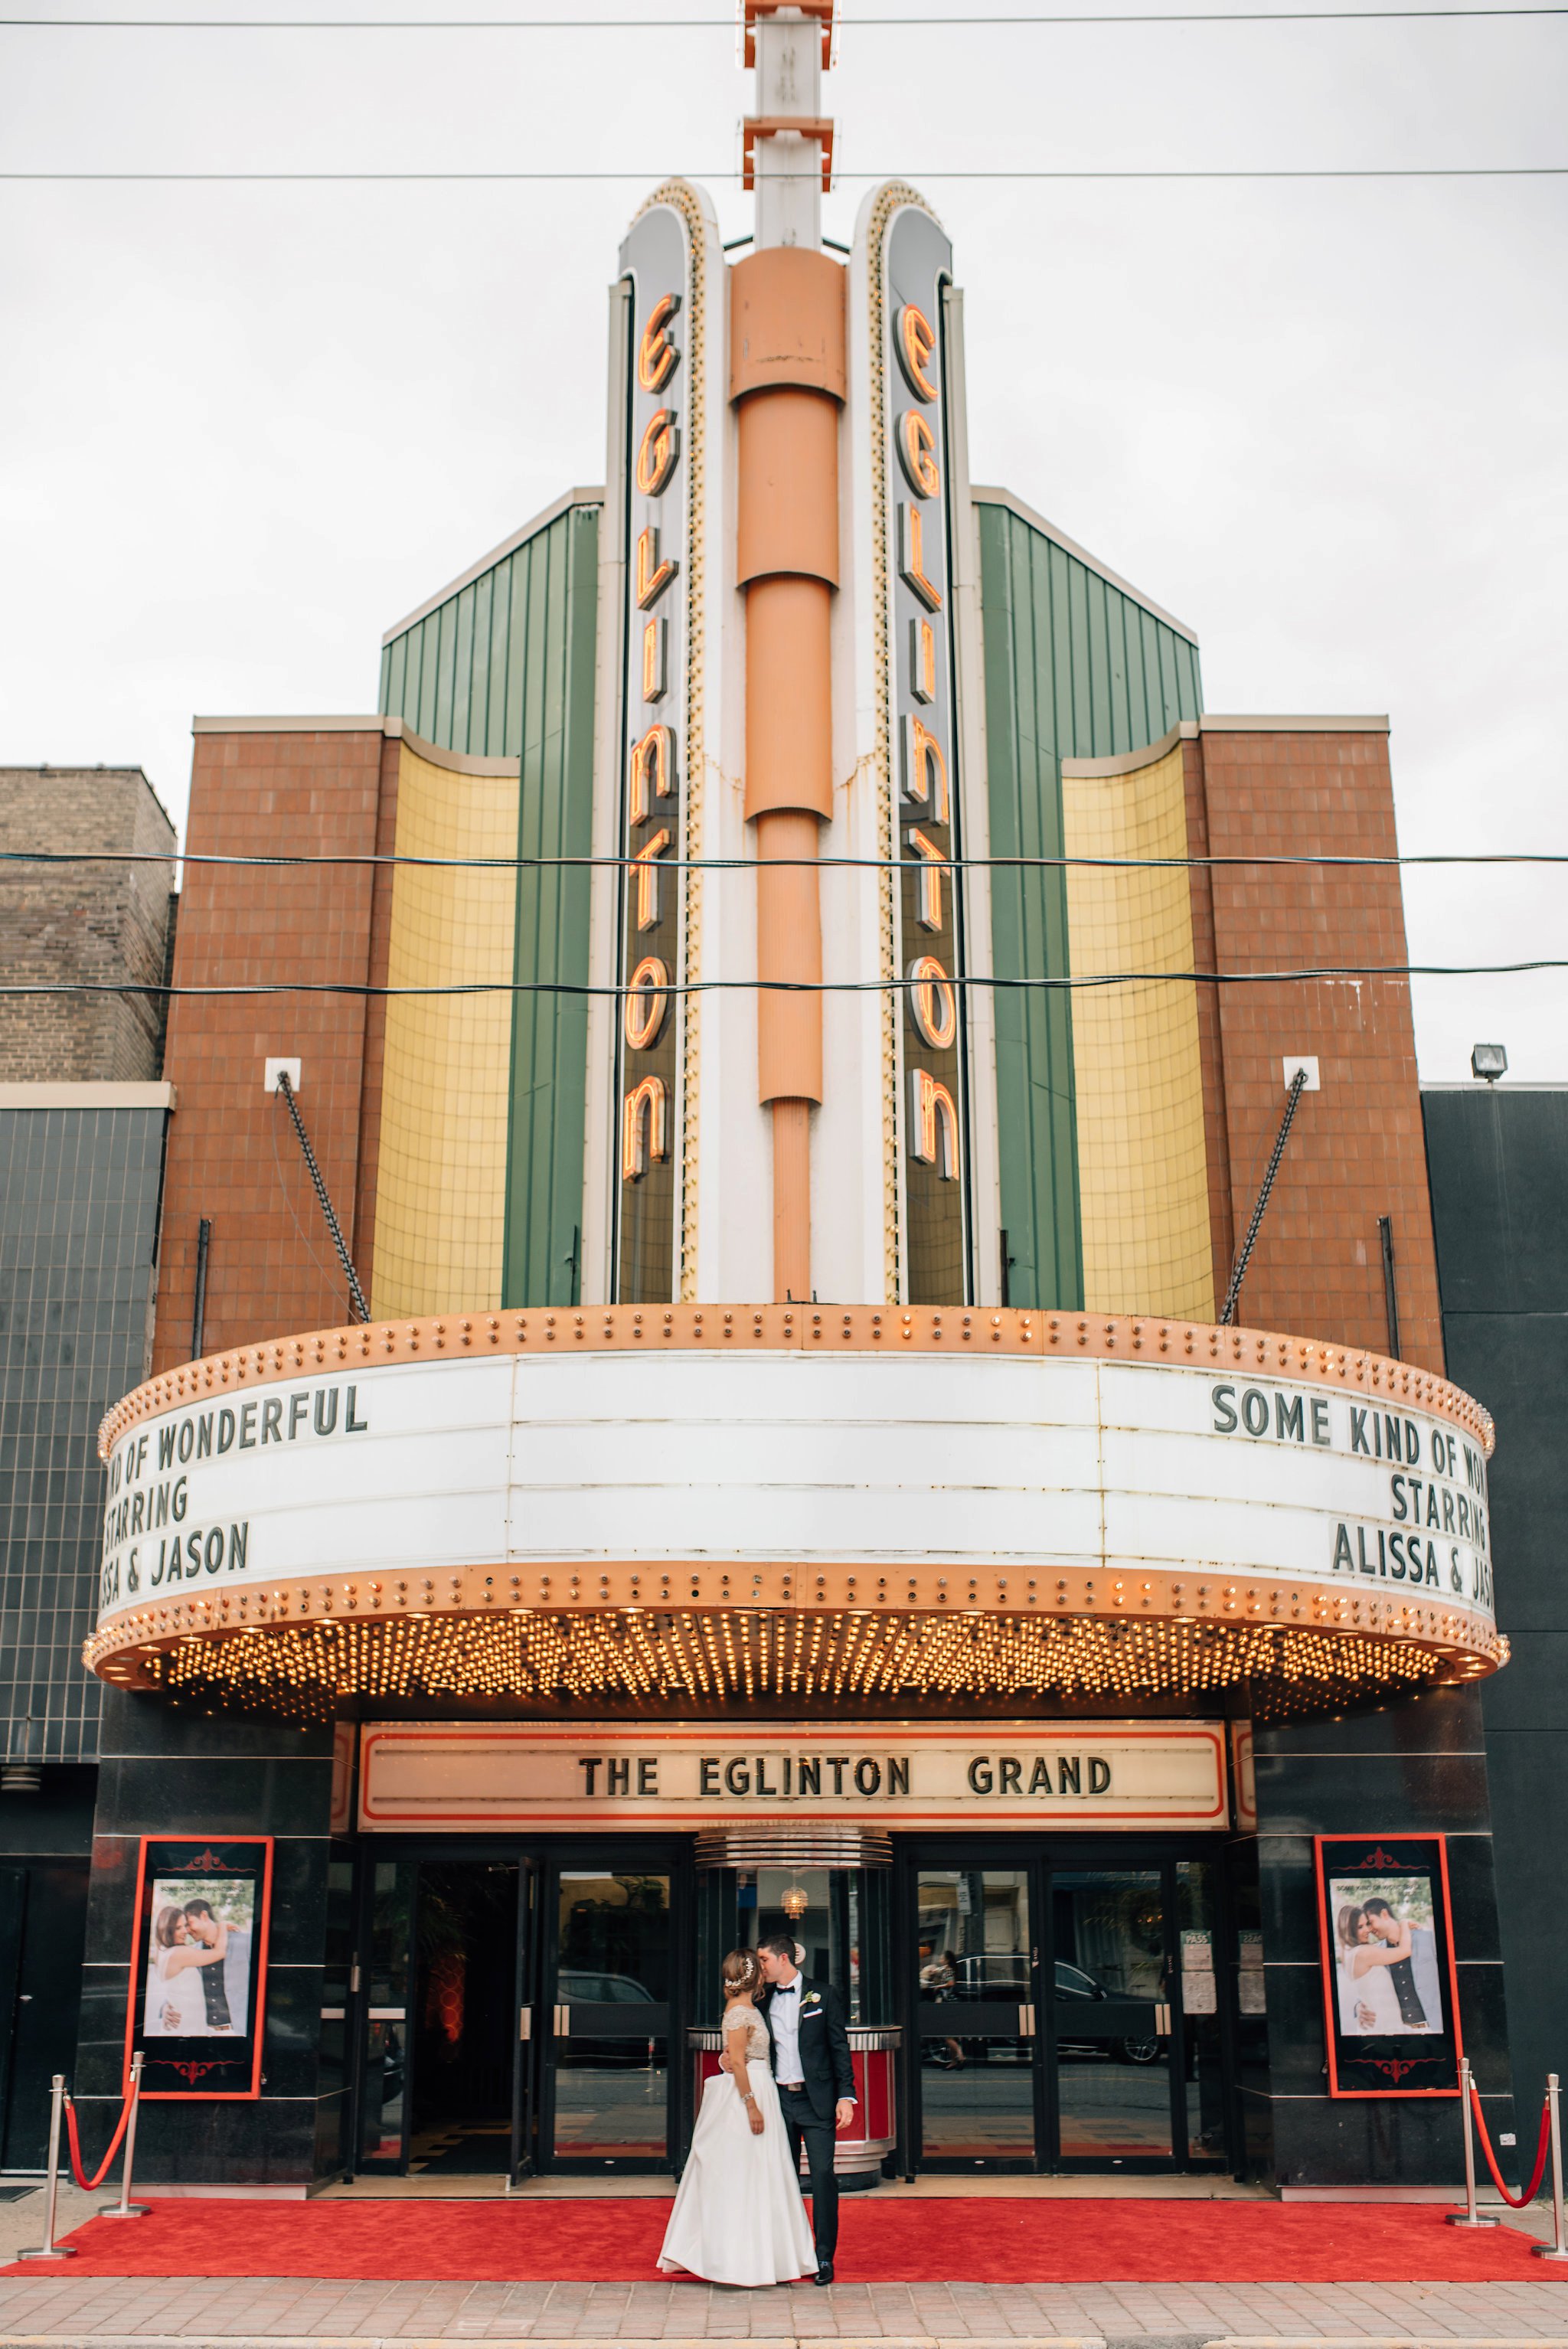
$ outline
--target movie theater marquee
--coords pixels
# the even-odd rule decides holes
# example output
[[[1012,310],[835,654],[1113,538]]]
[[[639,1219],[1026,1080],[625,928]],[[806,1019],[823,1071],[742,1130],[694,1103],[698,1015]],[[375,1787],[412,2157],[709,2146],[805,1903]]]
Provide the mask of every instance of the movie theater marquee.
[[[932,1604],[958,1603],[984,1579],[987,1604],[1035,1605],[1038,1569],[1249,1578],[1493,1616],[1485,1464],[1480,1443],[1447,1418],[1408,1408],[1385,1410],[1341,1387],[1219,1375],[1193,1365],[1067,1358],[589,1351],[393,1363],[347,1375],[282,1376],[130,1423],[110,1452],[98,1622],[157,1603],[325,1576],[377,1577],[366,1590],[414,1593],[439,1569],[510,1566],[512,1602],[593,1603],[610,1569],[678,1582],[708,1601],[772,1603],[780,1574],[794,1603],[810,1603],[819,1569],[862,1573],[861,1592]]]

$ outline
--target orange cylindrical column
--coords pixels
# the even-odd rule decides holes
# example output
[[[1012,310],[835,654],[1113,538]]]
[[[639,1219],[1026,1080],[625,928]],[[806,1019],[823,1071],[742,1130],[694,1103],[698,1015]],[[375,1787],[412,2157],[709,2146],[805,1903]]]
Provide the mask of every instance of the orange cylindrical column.
[[[746,816],[754,824],[758,863],[758,1100],[772,1110],[774,1287],[778,1300],[811,1295],[810,1112],[822,1100],[822,1015],[819,992],[821,972],[821,927],[816,858],[820,824],[832,816],[830,605],[838,577],[838,429],[844,388],[843,272],[825,255],[793,246],[756,252],[732,273],[730,398],[738,404],[738,577],[747,595]]]

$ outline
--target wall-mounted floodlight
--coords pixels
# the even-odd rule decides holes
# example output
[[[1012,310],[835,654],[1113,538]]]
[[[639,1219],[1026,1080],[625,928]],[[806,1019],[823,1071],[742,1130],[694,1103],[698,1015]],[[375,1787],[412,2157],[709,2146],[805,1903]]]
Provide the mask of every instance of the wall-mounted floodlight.
[[[1473,1077],[1493,1084],[1507,1072],[1508,1058],[1506,1047],[1496,1043],[1477,1043],[1472,1049],[1470,1062]]]

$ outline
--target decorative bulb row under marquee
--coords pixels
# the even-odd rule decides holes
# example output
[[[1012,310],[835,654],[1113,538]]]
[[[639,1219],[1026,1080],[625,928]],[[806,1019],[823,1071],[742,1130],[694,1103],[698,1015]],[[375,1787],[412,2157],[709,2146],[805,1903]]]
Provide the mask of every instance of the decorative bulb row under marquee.
[[[339,1619],[182,1640],[108,1662],[106,1677],[204,1705],[324,1721],[346,1702],[399,1706],[459,1699],[564,1713],[592,1708],[639,1717],[653,1703],[719,1717],[769,1707],[810,1718],[858,1711],[888,1715],[934,1704],[996,1710],[1025,1701],[1084,1706],[1161,1697],[1196,1703],[1246,1686],[1254,1715],[1266,1721],[1396,1697],[1463,1675],[1445,1655],[1408,1644],[1268,1625],[869,1616],[840,1610],[822,1616],[614,1610],[565,1616],[511,1609],[500,1615]]]

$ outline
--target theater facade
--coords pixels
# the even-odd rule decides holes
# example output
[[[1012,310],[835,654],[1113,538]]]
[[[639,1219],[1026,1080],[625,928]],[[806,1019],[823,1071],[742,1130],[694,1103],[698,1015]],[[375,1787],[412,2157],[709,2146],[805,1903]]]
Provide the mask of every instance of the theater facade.
[[[845,254],[822,241],[830,11],[747,2],[754,235],[727,249],[704,191],[672,181],[631,222],[610,295],[606,481],[571,492],[387,634],[373,716],[200,719],[166,1071],[172,1084],[151,1375],[109,1412],[99,1609],[85,1661],[107,1686],[77,2093],[111,2107],[138,2047],[150,2084],[140,2163],[150,2183],[303,2194],[346,2172],[504,2178],[677,2168],[701,2091],[724,1951],[785,1924],[849,2001],[861,2097],[840,2151],[848,2178],[975,2170],[1238,2173],[1302,2194],[1429,2191],[1456,2176],[1458,2058],[1474,2062],[1495,2136],[1512,2114],[1477,1683],[1508,1661],[1493,1602],[1487,1409],[1446,1379],[1408,983],[1397,871],[1311,861],[1395,848],[1386,720],[1206,713],[1194,636],[1013,494],[969,480],[964,307],[944,226],[915,188],[875,189]]]

